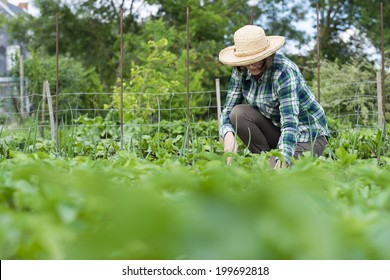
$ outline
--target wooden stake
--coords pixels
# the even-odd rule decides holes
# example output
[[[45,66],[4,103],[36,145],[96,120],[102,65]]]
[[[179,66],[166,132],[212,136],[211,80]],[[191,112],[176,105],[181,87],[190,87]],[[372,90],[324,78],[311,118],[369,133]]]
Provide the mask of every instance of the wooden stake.
[[[123,9],[121,9],[120,18],[120,150],[123,150]]]
[[[186,147],[189,147],[190,141],[190,90],[189,69],[189,65],[190,61],[189,54],[189,7],[187,7],[186,10],[186,117],[187,121],[186,138]]]
[[[20,50],[19,56],[20,76],[19,74],[20,86],[20,109],[21,117],[23,120],[25,116],[25,112],[24,98],[24,62],[22,53]]]
[[[45,113],[45,107],[46,97],[45,82],[47,82],[46,80],[43,84],[42,96],[42,100],[41,104],[42,108],[41,123],[42,124],[41,129],[41,137],[44,138],[44,133]]]
[[[56,17],[56,131],[55,133],[57,154],[59,151],[59,115],[58,111],[59,97],[59,83],[58,85],[59,78],[58,80],[59,72],[58,54],[59,48],[59,16],[57,12]]]
[[[378,71],[376,75],[377,87],[377,101],[378,119],[378,127],[381,128],[382,128],[384,123],[383,118],[383,114],[382,95],[382,85],[381,72]]]
[[[382,64],[381,75],[381,81],[382,101],[383,122],[383,135],[384,143],[386,143],[387,134],[386,129],[387,122],[386,119],[386,105],[385,84],[385,65],[384,44],[384,24],[383,7],[383,3],[382,1],[380,6],[381,8],[380,14],[381,16],[381,55],[382,59],[381,60]],[[384,154],[386,154],[386,151],[384,151]],[[386,147],[386,145],[383,146]]]
[[[54,119],[53,106],[52,101],[52,97],[50,93],[50,89],[48,81],[45,81],[44,84],[44,91],[47,97],[48,103],[49,114],[51,131],[52,140],[54,141],[56,138],[56,133]]]
[[[319,4],[318,2],[316,6],[317,22],[317,100],[320,104],[320,41],[319,22]]]
[[[220,122],[219,122],[221,114],[221,105],[220,88],[220,82],[219,78],[217,78],[215,79],[216,87],[216,94],[217,108],[217,112],[218,128],[218,132],[220,129]],[[223,141],[220,137],[220,141],[222,142]]]
[[[186,98],[187,96],[186,103],[186,110],[187,124],[191,123],[190,122],[190,103],[189,84],[189,65],[190,61],[189,56],[189,7],[187,7],[186,12],[186,57]]]

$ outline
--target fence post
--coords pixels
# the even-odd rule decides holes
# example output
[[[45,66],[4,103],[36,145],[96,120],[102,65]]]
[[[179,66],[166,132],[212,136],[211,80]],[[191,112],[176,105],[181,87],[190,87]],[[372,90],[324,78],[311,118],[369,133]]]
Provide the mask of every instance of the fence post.
[[[186,8],[186,117],[187,121],[186,138],[186,147],[188,148],[190,144],[190,81],[189,74],[190,54],[189,49],[190,37],[189,28],[190,20],[189,22],[190,12],[188,5]]]
[[[120,150],[123,150],[123,138],[124,134],[123,125],[124,125],[123,110],[124,105],[123,98],[123,9],[121,9],[120,14]]]
[[[321,69],[320,54],[320,39],[319,20],[319,3],[317,3],[316,6],[316,10],[317,28],[317,100],[320,104],[321,101],[320,89],[321,88],[320,83],[320,78],[321,74],[320,67]]]
[[[55,140],[56,138],[56,134],[54,120],[53,107],[52,102],[52,98],[50,92],[49,84],[48,81],[45,81],[44,84],[44,90],[47,96],[49,112],[50,121],[51,131],[52,140]]]
[[[56,126],[55,134],[56,146],[56,150],[58,154],[59,152],[59,103],[59,15],[57,12],[56,17]]]
[[[23,63],[24,65],[23,57],[22,53],[20,53],[19,58],[19,66],[20,74],[19,72],[20,88],[20,109],[21,117],[23,120],[25,116],[24,103],[24,67]]]
[[[381,77],[381,73],[379,70],[376,74],[377,90],[377,100],[378,118],[378,124],[379,128],[382,128],[384,124],[383,106],[382,103],[382,86]]]
[[[385,144],[387,140],[387,130],[386,125],[387,127],[386,112],[386,104],[385,83],[385,63],[384,42],[384,12],[383,3],[382,0],[380,4],[381,32],[381,82],[382,102],[383,126],[383,140]],[[386,154],[386,145],[384,145],[384,154]]]
[[[219,78],[217,78],[215,79],[216,87],[216,93],[217,109],[217,113],[218,127],[218,131],[219,133],[220,126],[220,122],[219,122],[221,114],[221,105],[220,88],[220,82]],[[222,139],[219,140],[222,142]]]
[[[42,100],[41,104],[42,108],[41,121],[42,124],[41,129],[41,137],[44,138],[44,133],[45,127],[44,129],[45,115],[45,108],[46,96],[45,81],[43,84],[42,96]]]

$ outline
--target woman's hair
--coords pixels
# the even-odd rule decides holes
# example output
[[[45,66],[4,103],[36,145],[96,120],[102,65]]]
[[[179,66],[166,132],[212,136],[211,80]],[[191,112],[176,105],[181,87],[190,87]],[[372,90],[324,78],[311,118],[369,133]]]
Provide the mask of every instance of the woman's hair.
[[[272,54],[272,55],[266,58],[265,59],[265,64],[263,66],[262,72],[266,71],[268,69],[272,66],[273,62],[273,61],[275,54]],[[236,68],[238,72],[242,72],[247,70],[248,69],[244,66],[235,66],[235,68]]]
[[[242,66],[235,66],[235,67],[238,72],[242,72],[247,70],[246,67]]]

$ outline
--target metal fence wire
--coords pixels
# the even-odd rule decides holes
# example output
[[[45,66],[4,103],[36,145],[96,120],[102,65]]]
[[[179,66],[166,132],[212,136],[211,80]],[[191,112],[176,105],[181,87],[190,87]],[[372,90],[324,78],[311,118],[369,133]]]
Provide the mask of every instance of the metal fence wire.
[[[378,128],[378,114],[377,85],[376,81],[361,81],[329,86],[321,88],[322,98],[321,103],[325,110],[328,119],[333,120],[339,124],[333,127],[330,120],[330,128],[333,132],[338,130],[368,128]],[[156,93],[134,93],[124,92],[124,128],[137,128],[147,133],[157,127],[165,127],[170,130],[180,121],[186,119],[186,92]],[[0,120],[1,130],[10,134],[30,130],[32,123],[41,130],[50,132],[50,108],[47,97],[42,94],[27,94],[21,95],[19,91],[19,80],[3,80],[0,84]],[[58,113],[59,123],[59,129],[82,125],[92,129],[102,125],[115,129],[119,129],[120,123],[120,109],[114,101],[118,93],[60,93]],[[191,115],[190,124],[194,124],[199,121],[218,122],[218,104],[223,104],[227,91],[222,89],[218,95],[215,89],[210,91],[190,92],[190,111]],[[218,128],[212,136],[218,138]],[[27,91],[28,86],[27,81],[24,87]],[[55,104],[55,95],[51,103]],[[348,88],[348,94],[346,94],[345,88]],[[24,108],[19,107],[24,103]],[[223,100],[217,100],[217,96]]]

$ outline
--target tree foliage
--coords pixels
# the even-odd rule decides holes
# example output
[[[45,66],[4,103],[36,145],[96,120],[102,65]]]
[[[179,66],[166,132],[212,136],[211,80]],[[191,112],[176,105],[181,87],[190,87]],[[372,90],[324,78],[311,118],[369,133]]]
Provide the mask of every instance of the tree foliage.
[[[321,67],[321,103],[325,110],[329,119],[337,119],[337,123],[349,126],[365,126],[376,122],[377,111],[376,102],[377,95],[375,79],[375,73],[373,65],[365,59],[352,59],[351,62],[340,65],[338,62],[324,61]],[[313,83],[313,88],[317,88],[317,73],[315,73]],[[332,129],[337,129],[337,127],[332,127]]]
[[[379,0],[360,1],[350,0],[337,1],[333,0],[295,0],[291,1],[279,0],[247,1],[223,0],[188,0],[184,1],[174,0],[77,0],[67,1],[45,0],[35,0],[35,6],[40,10],[40,15],[36,17],[30,16],[7,22],[7,26],[15,38],[29,46],[33,52],[38,50],[51,56],[55,56],[55,31],[56,15],[59,14],[59,51],[62,56],[72,58],[87,69],[96,69],[105,91],[118,90],[116,83],[119,77],[120,49],[120,38],[119,27],[121,10],[123,10],[124,54],[123,65],[127,91],[135,92],[141,90],[162,89],[169,88],[169,91],[185,91],[186,59],[186,9],[189,7],[190,91],[214,89],[215,78],[220,78],[222,88],[227,88],[230,76],[231,68],[221,64],[218,59],[219,50],[233,44],[234,31],[252,21],[265,29],[266,33],[285,36],[289,42],[294,41],[297,49],[314,39],[316,35],[297,28],[297,22],[305,22],[316,17],[316,3],[319,3],[321,57],[331,62],[337,62],[341,68],[343,64],[354,65],[356,60],[362,61],[366,59],[364,52],[370,41],[378,50],[379,46]],[[173,63],[169,64],[170,58],[158,65],[151,63],[150,40],[156,44],[163,41],[167,42],[163,49],[175,58]],[[309,82],[313,77],[315,47],[307,56],[295,56]],[[390,32],[386,24],[390,11],[390,5],[385,5],[385,39],[388,46]],[[155,14],[141,13],[140,6],[147,10],[148,4],[158,8]],[[146,74],[150,75],[154,72],[163,75],[155,80],[147,78],[143,83]],[[346,34],[353,35],[348,39],[344,38]],[[173,83],[166,88],[165,82]],[[159,58],[164,57],[163,53],[159,53]],[[289,55],[289,49],[283,50]]]
[[[103,91],[103,87],[94,68],[85,68],[82,63],[70,57],[64,56],[59,56],[59,76],[58,80],[59,100],[59,110],[68,110],[71,108],[101,108],[107,100],[104,96],[100,95],[94,96],[93,95],[77,94],[78,93],[99,93]],[[29,80],[28,90],[30,95],[34,96],[33,104],[34,108],[38,108],[38,103],[42,101],[36,97],[42,94],[43,83],[46,79],[49,83],[50,91],[55,101],[56,85],[56,61],[55,57],[51,57],[37,52],[32,52],[30,58],[24,62],[24,74]],[[69,95],[66,93],[76,93]],[[17,72],[19,67],[17,67]]]
[[[185,80],[186,71],[185,66],[185,58],[184,53],[179,57],[168,50],[168,40],[164,38],[157,41],[148,41],[147,49],[143,50],[147,56],[139,66],[136,62],[132,64],[130,79],[125,81],[123,90],[124,94],[124,107],[127,108],[125,115],[125,120],[128,121],[138,118],[142,119],[155,118],[168,118],[168,114],[172,113],[165,110],[161,112],[157,112],[157,108],[163,103],[163,108],[185,108],[186,97],[185,92],[186,87]],[[200,91],[202,89],[200,81],[202,77],[203,71],[191,71],[190,75],[190,79],[192,83],[192,89]],[[119,109],[120,101],[120,85],[118,80],[118,84],[114,88],[114,97],[112,106]],[[195,97],[192,101],[194,107],[200,99]],[[174,102],[172,102],[173,95],[177,95]],[[196,58],[194,53],[190,53],[192,58]],[[176,110],[173,114],[178,114]]]
[[[345,33],[350,27],[355,17],[355,12],[356,10],[355,5],[351,5],[350,1],[319,0],[321,1],[314,1],[319,3],[319,25],[320,29],[318,34],[321,51],[324,58],[330,61],[334,61],[337,59],[341,62],[347,61],[357,50],[354,52],[351,46],[356,43],[356,38],[351,38],[355,40],[346,41],[342,39],[342,34]],[[314,9],[316,7],[314,2],[313,7]]]
[[[387,49],[390,44],[390,30],[389,26],[390,20],[390,6],[388,2],[381,0],[367,0],[365,1],[360,1],[358,10],[356,14],[357,15],[356,24],[357,28],[364,34],[377,49],[380,49],[381,44],[381,40],[380,3],[383,2],[383,10],[384,18],[383,22],[384,26],[384,44]]]
[[[48,0],[35,0],[35,4],[40,12],[40,16],[36,17],[20,18],[16,21],[10,23],[10,28],[14,36],[34,50],[42,49],[50,55],[55,55],[56,49],[56,17],[58,14],[59,20],[59,54],[68,55],[80,61],[87,67],[94,67],[100,75],[104,85],[107,87],[112,84],[115,79],[117,65],[120,61],[113,61],[113,52],[120,50],[112,48],[119,35],[118,18],[114,18],[116,14],[107,9],[107,4],[97,9],[92,6],[105,1],[86,1],[78,0],[60,4],[60,1]]]

